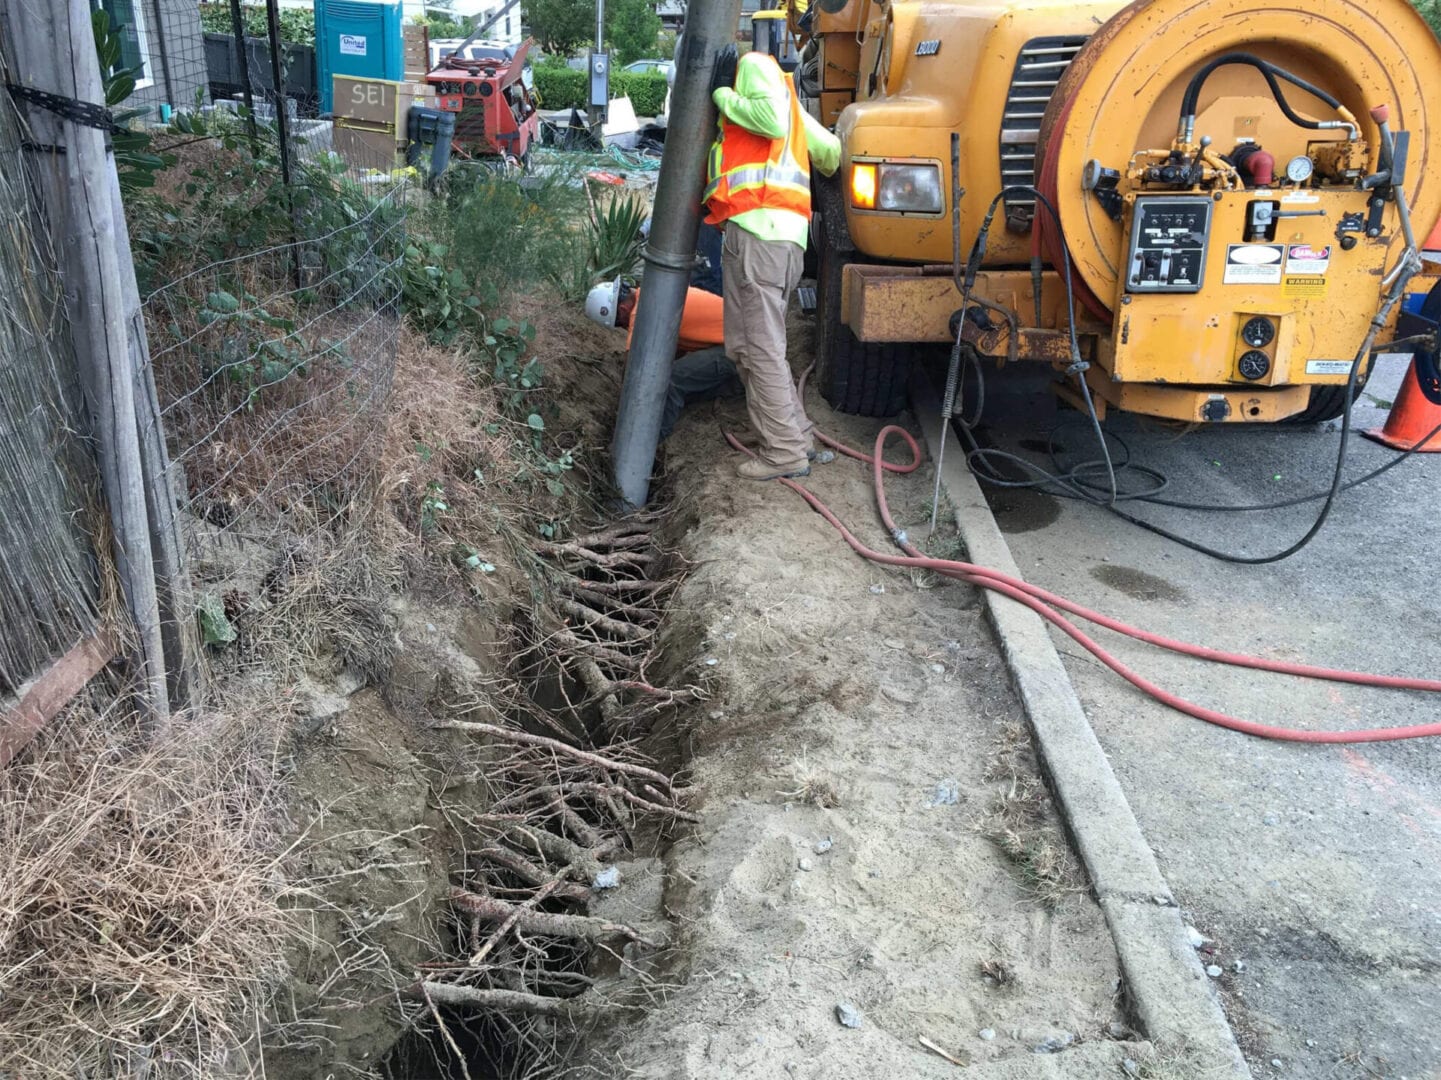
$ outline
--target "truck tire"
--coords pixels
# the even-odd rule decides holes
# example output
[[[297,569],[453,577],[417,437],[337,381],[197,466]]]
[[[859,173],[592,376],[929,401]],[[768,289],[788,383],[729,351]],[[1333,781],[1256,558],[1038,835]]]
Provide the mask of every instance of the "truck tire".
[[[1280,420],[1279,423],[1294,425],[1322,423],[1341,417],[1345,410],[1347,385],[1326,384],[1312,387],[1308,405],[1302,411]],[[1365,373],[1358,378],[1354,389],[1353,402],[1359,397],[1375,364],[1374,358]]]
[[[817,215],[813,220],[812,236],[817,259],[816,367],[817,385],[826,401],[840,412],[878,418],[892,417],[907,407],[912,348],[904,344],[862,342],[840,321],[841,277],[845,265],[853,260],[855,252],[850,243],[838,184],[833,179],[816,177],[813,195]]]

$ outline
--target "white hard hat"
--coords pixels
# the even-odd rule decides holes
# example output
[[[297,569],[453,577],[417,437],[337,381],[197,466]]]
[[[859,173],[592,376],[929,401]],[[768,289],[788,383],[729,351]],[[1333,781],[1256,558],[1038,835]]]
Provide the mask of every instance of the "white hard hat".
[[[585,304],[585,313],[587,317],[607,328],[614,328],[617,324],[617,313],[620,297],[621,280],[619,277],[612,282],[596,285],[588,294]]]

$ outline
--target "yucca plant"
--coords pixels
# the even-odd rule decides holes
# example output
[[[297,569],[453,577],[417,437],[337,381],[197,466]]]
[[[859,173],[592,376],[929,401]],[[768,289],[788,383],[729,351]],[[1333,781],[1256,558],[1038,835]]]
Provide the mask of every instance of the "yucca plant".
[[[621,276],[633,281],[637,277],[644,241],[641,229],[648,215],[645,199],[637,195],[624,195],[616,194],[602,209],[591,202],[591,267],[594,280],[605,280]]]

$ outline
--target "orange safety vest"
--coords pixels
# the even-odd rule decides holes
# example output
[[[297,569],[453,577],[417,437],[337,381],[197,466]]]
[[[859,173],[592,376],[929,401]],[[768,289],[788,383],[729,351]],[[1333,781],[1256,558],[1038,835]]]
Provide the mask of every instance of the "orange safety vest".
[[[706,223],[718,225],[737,215],[759,209],[787,210],[811,219],[810,163],[803,119],[792,77],[786,73],[785,78],[790,108],[789,130],[784,138],[772,139],[754,133],[722,117],[720,121],[720,135],[712,144],[708,166],[709,181],[704,198],[710,210]]]

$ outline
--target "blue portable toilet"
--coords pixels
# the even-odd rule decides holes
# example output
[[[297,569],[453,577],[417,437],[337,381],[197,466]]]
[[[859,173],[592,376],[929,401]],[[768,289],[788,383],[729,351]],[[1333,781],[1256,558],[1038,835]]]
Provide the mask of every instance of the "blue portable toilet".
[[[333,76],[341,75],[397,81],[402,80],[404,68],[402,2],[396,0],[315,0],[314,9],[320,109],[323,114],[333,112]]]

